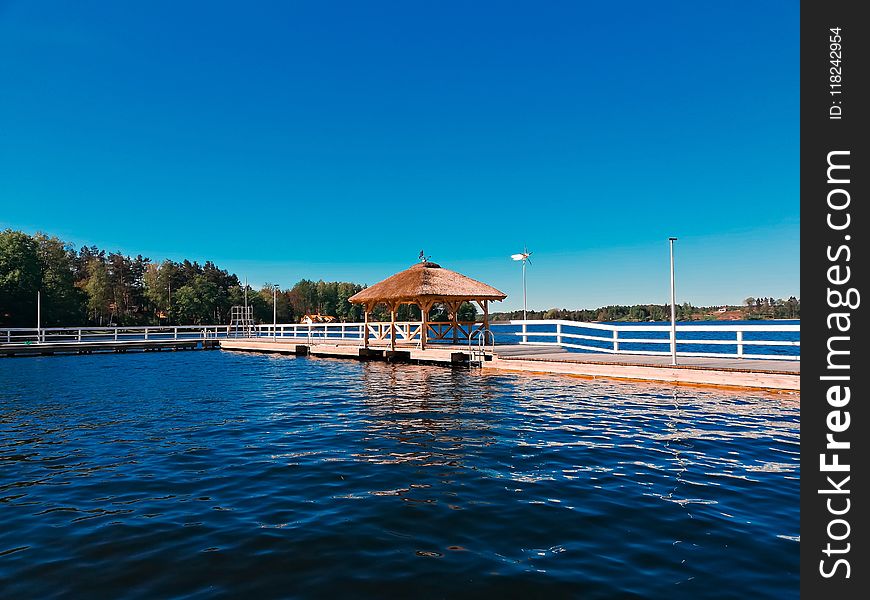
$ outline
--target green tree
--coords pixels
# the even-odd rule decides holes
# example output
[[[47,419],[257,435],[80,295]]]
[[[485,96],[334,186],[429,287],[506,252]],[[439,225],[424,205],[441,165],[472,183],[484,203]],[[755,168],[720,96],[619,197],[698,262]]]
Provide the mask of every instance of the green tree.
[[[55,237],[49,237],[43,234],[38,234],[33,238],[37,244],[37,251],[41,268],[42,313],[44,326],[60,326],[71,323],[81,323],[85,315],[85,295],[75,284],[75,252],[71,247]]]
[[[195,275],[191,281],[180,288],[175,299],[179,322],[194,324],[214,324],[218,322],[218,313],[221,297],[221,290],[216,284],[202,275]]]
[[[476,321],[478,312],[477,307],[473,303],[469,302],[463,302],[460,306],[457,313],[457,319],[460,321]]]
[[[100,325],[108,324],[113,311],[112,305],[113,295],[108,266],[105,261],[99,258],[92,258],[88,268],[88,276],[81,288],[87,293],[87,309],[91,320]]]
[[[0,323],[7,326],[20,327],[31,327],[36,325],[36,316],[37,292],[41,284],[42,272],[36,241],[24,233],[8,229],[0,232]]]

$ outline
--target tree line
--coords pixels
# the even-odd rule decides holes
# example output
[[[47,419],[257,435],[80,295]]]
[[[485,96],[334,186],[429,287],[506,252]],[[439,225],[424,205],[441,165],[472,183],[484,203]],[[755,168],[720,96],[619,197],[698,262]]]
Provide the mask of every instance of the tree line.
[[[0,327],[35,327],[37,311],[37,291],[42,295],[42,326],[121,325],[228,324],[230,307],[247,303],[253,307],[255,322],[268,323],[273,319],[273,293],[278,323],[298,322],[303,315],[317,313],[336,317],[339,321],[358,322],[363,319],[363,306],[351,304],[347,299],[366,287],[358,283],[300,280],[292,288],[273,291],[274,286],[268,283],[258,290],[241,284],[239,278],[209,261],[201,265],[195,261],[153,261],[140,255],[134,257],[89,246],[78,249],[56,237],[7,229],[0,232]],[[528,311],[528,319],[559,319],[579,321],[662,321],[670,319],[670,307],[667,303],[666,304],[614,305],[593,309]],[[742,307],[726,307],[740,312],[743,319],[800,318],[800,300],[793,296],[785,300],[768,297],[748,297]],[[696,320],[714,317],[718,307],[697,307],[685,302],[677,307],[677,320]],[[396,316],[401,321],[420,320],[420,309],[413,305],[402,305]],[[475,305],[465,302],[459,310],[459,321],[473,321],[478,317]],[[491,314],[492,321],[522,319],[522,310]],[[449,318],[444,307],[435,306],[429,316],[430,321],[445,321]],[[373,320],[390,320],[389,312],[380,304],[371,315]]]
[[[592,309],[584,309],[574,310],[553,308],[541,311],[527,310],[527,319],[556,319],[589,322],[596,321],[670,321],[670,304],[640,304],[638,305],[613,305]],[[729,311],[736,311],[744,320],[767,319],[800,319],[800,300],[793,296],[786,300],[769,298],[760,303],[754,298],[747,298],[745,307],[735,306],[724,306]],[[702,307],[695,306],[690,303],[676,304],[676,319],[680,321],[709,320],[715,319],[722,306]],[[491,317],[493,321],[519,320],[523,318],[523,310],[493,313]]]
[[[41,293],[42,327],[122,325],[228,324],[231,306],[249,304],[253,310],[255,321],[265,323],[273,320],[273,300],[278,323],[298,322],[305,314],[330,315],[343,322],[358,322],[363,320],[363,307],[347,300],[366,286],[357,283],[302,279],[289,289],[277,289],[268,282],[258,290],[242,285],[238,277],[208,261],[201,265],[195,261],[154,261],[140,255],[134,257],[88,245],[77,250],[69,243],[41,233],[34,235],[9,229],[0,231],[0,327],[35,327],[37,317],[37,293]],[[398,320],[419,320],[419,307],[403,305],[398,312]],[[465,303],[460,310],[460,320],[474,320],[477,312],[471,304]],[[389,320],[389,313],[382,304],[373,311],[372,320]],[[448,320],[443,308],[435,307],[430,315],[431,320]]]
[[[204,264],[187,260],[154,262],[140,255],[134,257],[89,246],[77,250],[69,243],[41,233],[34,235],[8,229],[0,232],[0,325],[11,327],[32,327],[36,325],[38,291],[41,295],[42,326],[111,325],[226,324],[231,306],[244,304],[246,294],[258,320],[272,320],[272,286],[258,290],[240,285],[239,278],[209,261]],[[363,288],[357,284],[342,282],[313,282],[303,279],[291,289],[278,291],[278,317],[284,322],[294,321],[307,312],[318,311],[345,319],[355,319],[360,309],[347,303],[347,298]]]
[[[772,297],[747,297],[744,301],[748,318],[799,318],[800,314],[800,300],[793,295],[787,299],[775,299]]]

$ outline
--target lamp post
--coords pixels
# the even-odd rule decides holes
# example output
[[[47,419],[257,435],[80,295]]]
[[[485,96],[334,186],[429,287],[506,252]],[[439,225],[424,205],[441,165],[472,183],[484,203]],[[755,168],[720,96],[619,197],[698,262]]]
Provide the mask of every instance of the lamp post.
[[[523,302],[522,342],[525,343],[528,341],[526,336],[527,326],[526,322],[527,318],[526,280],[526,263],[530,261],[530,253],[524,246],[524,252],[511,255],[512,260],[517,261],[522,261]]]
[[[273,341],[277,340],[277,291],[278,287],[277,285],[273,285]]]
[[[243,325],[246,337],[253,337],[252,325],[253,325],[252,319],[249,319],[247,288],[248,288],[247,277],[245,277],[244,286],[244,302]]]
[[[523,319],[527,321],[527,302],[526,279],[526,260],[522,260],[522,269],[523,291]]]
[[[674,242],[678,239],[675,237],[669,237],[670,255],[670,284],[671,306],[671,332],[670,336],[671,356],[671,365],[677,365],[676,352],[676,320],[675,297],[675,282],[674,259]]]

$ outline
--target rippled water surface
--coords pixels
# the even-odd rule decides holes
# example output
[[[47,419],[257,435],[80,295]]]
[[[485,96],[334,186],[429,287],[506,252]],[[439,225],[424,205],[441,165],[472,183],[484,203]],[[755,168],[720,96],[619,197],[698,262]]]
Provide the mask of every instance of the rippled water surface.
[[[0,596],[7,598],[90,597],[187,597],[402,596],[703,597],[790,597],[798,592],[799,403],[797,398],[561,378],[484,374],[460,369],[241,354],[214,351],[0,359]]]

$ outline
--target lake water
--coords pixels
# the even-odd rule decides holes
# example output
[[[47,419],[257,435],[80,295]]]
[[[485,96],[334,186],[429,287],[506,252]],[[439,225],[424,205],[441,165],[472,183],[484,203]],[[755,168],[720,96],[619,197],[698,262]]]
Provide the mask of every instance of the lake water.
[[[460,369],[209,351],[0,359],[0,597],[12,598],[295,597],[487,596],[614,597],[797,597],[798,590],[799,520],[799,401],[797,396],[730,393],[708,389],[482,373]]]

